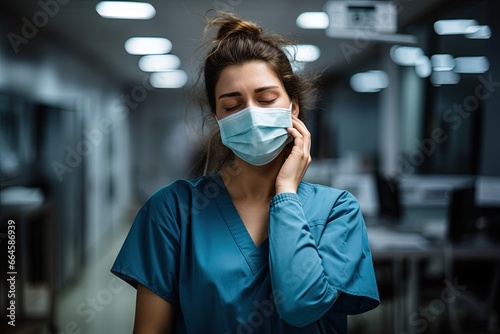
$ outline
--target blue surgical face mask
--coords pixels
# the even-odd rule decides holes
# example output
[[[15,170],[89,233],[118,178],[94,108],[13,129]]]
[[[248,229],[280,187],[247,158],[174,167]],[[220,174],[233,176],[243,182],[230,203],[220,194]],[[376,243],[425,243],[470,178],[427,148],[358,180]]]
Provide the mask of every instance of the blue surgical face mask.
[[[286,129],[292,127],[292,122],[291,113],[292,103],[289,108],[269,108],[249,107],[217,121],[219,125],[222,143],[229,148],[241,159],[253,165],[258,166],[264,165],[272,161],[284,148],[293,138],[288,133]]]

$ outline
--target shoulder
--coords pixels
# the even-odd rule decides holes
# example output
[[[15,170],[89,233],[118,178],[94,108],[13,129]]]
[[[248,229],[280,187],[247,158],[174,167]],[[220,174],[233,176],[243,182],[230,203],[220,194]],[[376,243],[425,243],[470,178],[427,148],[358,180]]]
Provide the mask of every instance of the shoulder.
[[[190,194],[194,192],[203,191],[203,189],[210,180],[209,176],[204,176],[194,179],[180,179],[175,181],[160,188],[153,193],[149,200],[159,200],[163,198],[175,195],[180,196],[186,195]]]
[[[335,221],[337,227],[343,226],[348,229],[353,227],[363,220],[359,203],[355,197],[348,191],[343,189],[339,189],[323,185],[302,182],[299,188],[299,197],[301,199],[304,210],[310,221],[315,223],[322,222],[326,223]]]
[[[213,183],[213,179],[208,176],[204,176],[194,179],[179,179],[158,189],[148,198],[143,207],[148,209],[153,208],[173,208],[178,207],[196,200],[206,195],[203,195],[210,191],[209,183]]]
[[[325,203],[329,203],[331,206],[333,208],[340,205],[346,205],[355,208],[359,208],[359,204],[356,198],[348,191],[343,189],[339,189],[324,185],[311,183],[303,181],[300,185],[299,190],[299,194],[302,198],[304,203],[306,202]]]

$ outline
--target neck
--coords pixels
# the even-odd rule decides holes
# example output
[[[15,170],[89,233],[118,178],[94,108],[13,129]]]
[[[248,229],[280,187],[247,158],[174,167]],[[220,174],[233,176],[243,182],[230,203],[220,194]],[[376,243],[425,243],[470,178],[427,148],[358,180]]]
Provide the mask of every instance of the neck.
[[[220,174],[229,193],[234,200],[261,200],[270,201],[275,194],[275,181],[285,158],[281,154],[270,163],[263,166],[254,166],[243,161],[236,156],[233,165],[222,170]]]

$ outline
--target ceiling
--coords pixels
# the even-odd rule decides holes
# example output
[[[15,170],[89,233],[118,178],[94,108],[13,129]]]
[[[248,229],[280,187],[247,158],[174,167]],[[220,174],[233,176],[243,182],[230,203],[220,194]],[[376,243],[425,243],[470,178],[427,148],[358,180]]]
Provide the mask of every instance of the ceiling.
[[[198,65],[194,63],[201,40],[203,28],[203,16],[209,10],[229,6],[238,14],[244,18],[261,24],[266,30],[292,36],[298,41],[318,45],[321,50],[321,57],[313,65],[322,69],[346,66],[346,61],[339,47],[341,41],[329,38],[323,30],[305,30],[297,27],[295,21],[299,14],[306,11],[321,11],[326,0],[186,0],[179,1],[155,0],[148,1],[156,8],[156,16],[150,20],[121,20],[100,18],[95,9],[98,0],[59,0],[59,8],[40,33],[81,56],[87,61],[114,78],[120,85],[131,86],[142,83],[146,75],[138,67],[139,56],[126,54],[124,43],[128,38],[136,36],[167,37],[173,44],[171,53],[181,57],[181,68],[193,76]],[[398,26],[403,27],[443,5],[448,0],[399,0]],[[2,0],[0,7],[10,12],[9,18],[21,29],[21,17],[32,18],[34,14],[42,10],[37,0]],[[55,0],[41,0],[47,3]]]

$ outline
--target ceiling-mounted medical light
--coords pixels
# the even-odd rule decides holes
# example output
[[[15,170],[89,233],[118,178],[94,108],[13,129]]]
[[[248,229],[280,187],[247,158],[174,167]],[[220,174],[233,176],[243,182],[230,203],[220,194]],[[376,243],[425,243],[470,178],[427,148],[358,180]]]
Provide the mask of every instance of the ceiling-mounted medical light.
[[[491,36],[491,30],[489,26],[487,25],[482,25],[478,26],[474,25],[467,28],[465,32],[465,37],[471,39],[489,39]]]
[[[320,57],[321,53],[320,49],[316,45],[306,44],[298,44],[296,45],[289,45],[285,47],[286,52],[289,56],[291,61],[302,62],[314,62]]]
[[[460,75],[452,71],[434,71],[431,76],[430,79],[431,83],[436,86],[445,85],[458,84],[460,81]]]
[[[432,67],[430,59],[426,56],[425,55],[421,55],[416,58],[415,63],[415,71],[417,75],[421,78],[426,78],[430,76],[432,72]]]
[[[174,71],[160,72],[156,72],[151,74],[150,78],[150,82],[153,87],[158,88],[182,88],[188,82],[188,77],[186,73],[182,70],[172,70]]]
[[[389,83],[389,79],[385,71],[377,70],[373,70],[368,72],[358,73],[353,75],[350,80],[350,84],[352,89],[357,92],[363,93],[367,93],[378,92],[388,87]]]
[[[144,56],[139,59],[139,67],[142,71],[149,72],[156,72],[169,71],[175,69],[179,67],[181,63],[180,59],[176,55],[170,54],[163,54],[161,55],[148,55]]]
[[[436,54],[431,57],[431,61],[433,70],[436,71],[451,71],[455,67],[455,63],[454,59],[451,55],[447,54]]]
[[[393,61],[397,64],[403,66],[414,66],[416,61],[418,57],[422,56],[424,54],[422,49],[417,47],[402,46],[396,45],[391,48],[390,52],[390,56]]]
[[[455,20],[439,20],[434,23],[434,28],[435,32],[439,35],[454,35],[465,34],[468,29],[473,26],[477,26],[478,24],[477,20],[465,19],[459,19]]]
[[[170,52],[172,48],[172,44],[169,40],[165,38],[149,37],[135,37],[128,39],[125,43],[125,47],[126,51],[130,54],[136,55],[157,54],[162,54]]]
[[[323,12],[305,12],[297,16],[296,23],[299,28],[306,29],[326,29],[329,25],[329,18],[327,13]]]
[[[458,57],[454,59],[455,65],[454,72],[459,73],[484,73],[488,71],[490,66],[488,58],[484,56],[478,56],[476,57]]]
[[[156,12],[154,7],[151,4],[143,2],[107,1],[101,1],[96,6],[96,10],[102,18],[127,19],[150,19],[155,16]]]

